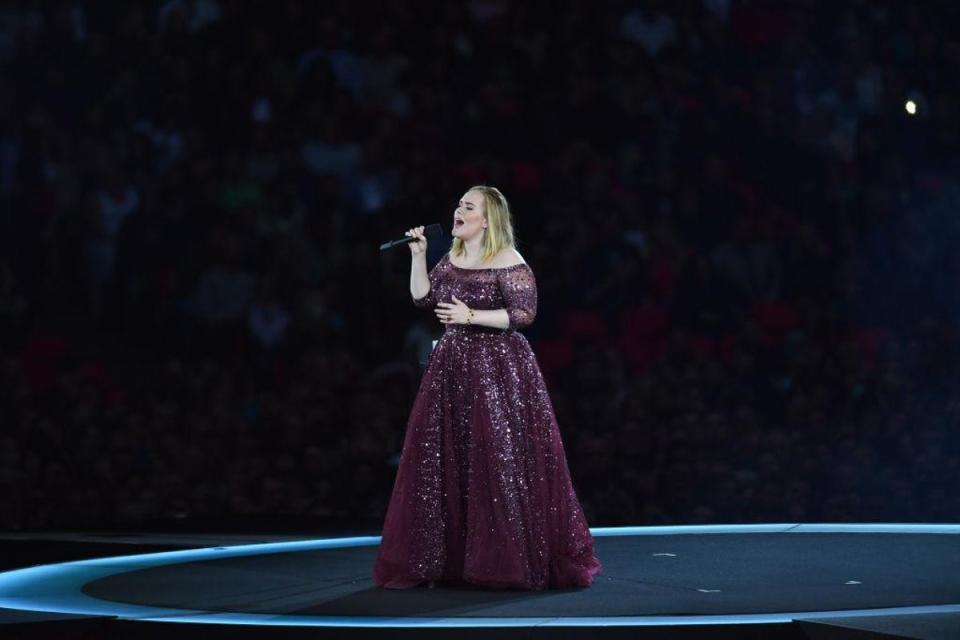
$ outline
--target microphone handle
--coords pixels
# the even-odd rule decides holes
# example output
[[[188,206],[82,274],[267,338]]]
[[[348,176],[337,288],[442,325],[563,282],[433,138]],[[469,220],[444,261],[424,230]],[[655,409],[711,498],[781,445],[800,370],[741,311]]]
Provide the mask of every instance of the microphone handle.
[[[399,245],[406,244],[418,240],[414,237],[410,236],[408,237],[387,242],[380,245],[380,251],[384,251]]]
[[[407,244],[418,239],[410,235],[406,237],[387,242],[380,245],[380,251],[388,250],[396,246]],[[437,239],[441,237],[443,232],[439,223],[433,223],[425,227],[424,232],[425,237]]]

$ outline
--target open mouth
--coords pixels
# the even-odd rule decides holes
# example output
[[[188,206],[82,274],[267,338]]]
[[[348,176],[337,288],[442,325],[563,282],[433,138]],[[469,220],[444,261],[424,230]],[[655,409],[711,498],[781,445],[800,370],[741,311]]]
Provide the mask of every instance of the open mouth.
[[[457,228],[461,227],[464,225],[464,221],[459,219],[455,219],[454,222],[454,227]]]

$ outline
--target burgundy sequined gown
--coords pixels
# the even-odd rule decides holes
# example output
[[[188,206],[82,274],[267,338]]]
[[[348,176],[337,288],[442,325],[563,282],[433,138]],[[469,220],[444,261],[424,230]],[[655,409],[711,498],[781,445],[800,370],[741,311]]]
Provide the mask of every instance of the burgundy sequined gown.
[[[546,386],[528,341],[518,330],[530,325],[536,313],[537,295],[534,273],[526,263],[504,268],[466,269],[454,266],[446,254],[429,273],[430,293],[413,304],[432,308],[455,295],[473,310],[507,308],[510,324],[508,330],[461,324],[448,324],[429,358],[409,419],[397,475],[384,522],[383,535],[373,572],[375,583],[387,588],[408,588],[429,581],[445,584],[469,583],[494,588],[542,589],[588,586],[601,569],[585,517],[571,482],[561,437]]]

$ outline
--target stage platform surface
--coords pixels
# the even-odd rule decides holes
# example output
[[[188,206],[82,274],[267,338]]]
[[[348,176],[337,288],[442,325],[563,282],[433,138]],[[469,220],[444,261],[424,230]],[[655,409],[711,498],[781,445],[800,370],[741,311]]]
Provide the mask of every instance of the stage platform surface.
[[[591,588],[536,592],[458,587],[388,590],[375,587],[370,574],[380,538],[367,536],[251,543],[231,544],[228,538],[213,546],[40,565],[0,573],[0,620],[19,627],[42,625],[44,618],[116,624],[114,637],[160,637],[158,628],[211,637],[299,637],[309,631],[312,637],[542,637],[855,638],[859,637],[960,638],[960,525],[910,524],[785,524],[594,528],[596,551],[605,568]]]

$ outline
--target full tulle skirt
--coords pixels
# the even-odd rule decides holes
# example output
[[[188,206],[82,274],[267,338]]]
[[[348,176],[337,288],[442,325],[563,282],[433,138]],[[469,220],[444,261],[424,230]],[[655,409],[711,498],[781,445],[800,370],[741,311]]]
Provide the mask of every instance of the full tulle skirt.
[[[516,332],[487,331],[476,327],[449,326],[431,354],[409,417],[400,461],[384,523],[382,539],[373,572],[375,583],[386,588],[409,588],[428,582],[532,590],[588,587],[603,567],[593,552],[593,540],[571,480],[559,429],[544,380],[526,337]]]

